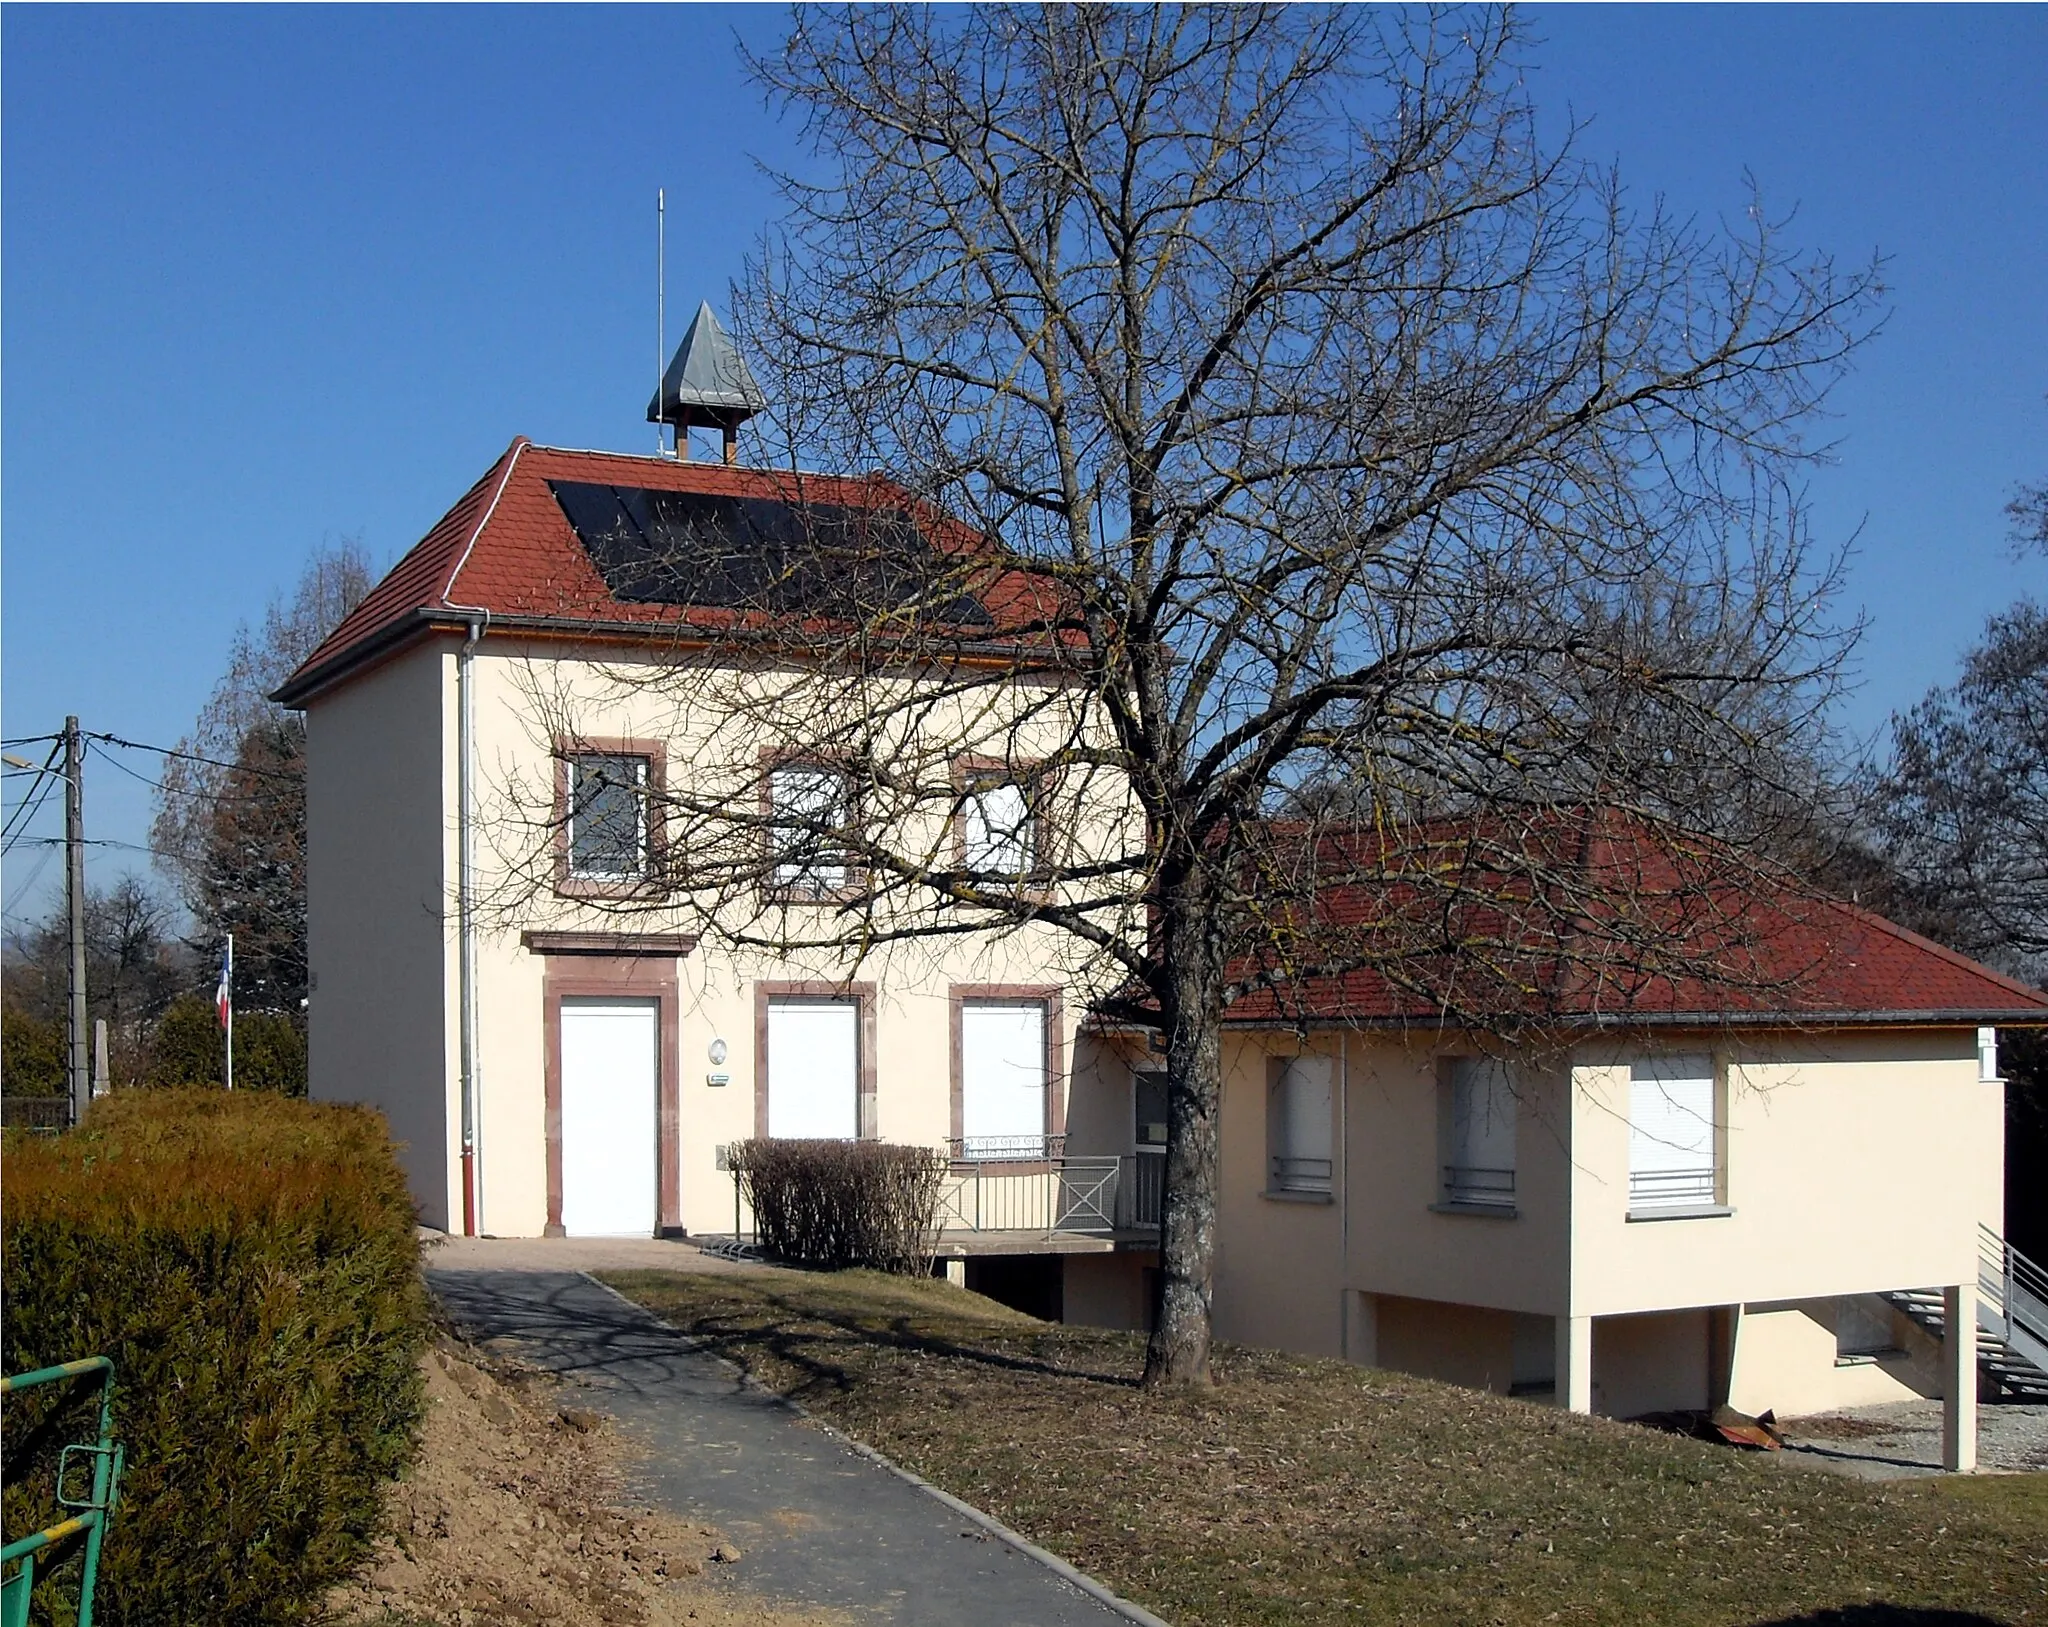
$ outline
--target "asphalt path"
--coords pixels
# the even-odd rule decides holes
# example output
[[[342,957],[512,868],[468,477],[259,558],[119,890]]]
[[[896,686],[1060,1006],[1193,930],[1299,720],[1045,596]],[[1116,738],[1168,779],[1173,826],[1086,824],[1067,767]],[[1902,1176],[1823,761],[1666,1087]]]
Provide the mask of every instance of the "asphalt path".
[[[448,1262],[429,1270],[428,1281],[452,1320],[473,1338],[556,1375],[570,1391],[561,1400],[605,1412],[645,1449],[627,1472],[646,1501],[719,1528],[741,1551],[733,1580],[751,1591],[793,1603],[841,1609],[857,1620],[903,1624],[971,1624],[976,1627],[1128,1627],[1130,1619],[775,1398],[743,1381],[731,1366],[696,1349],[650,1314],[575,1271],[477,1269]]]

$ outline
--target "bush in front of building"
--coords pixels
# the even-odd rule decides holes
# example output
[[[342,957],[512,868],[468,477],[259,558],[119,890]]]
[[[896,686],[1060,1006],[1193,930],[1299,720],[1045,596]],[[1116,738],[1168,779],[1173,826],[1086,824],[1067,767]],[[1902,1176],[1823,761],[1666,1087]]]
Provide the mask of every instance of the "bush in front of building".
[[[944,1155],[930,1149],[864,1141],[755,1138],[732,1145],[729,1161],[754,1216],[757,1235],[764,1251],[790,1264],[825,1269],[865,1267],[906,1275],[928,1275],[937,1239],[937,1214],[947,1167]]]
[[[115,1362],[117,1438],[126,1443],[127,1467],[101,1566],[98,1619],[109,1624],[187,1622],[288,1623],[315,1618],[326,1590],[358,1566],[382,1524],[382,1485],[412,1461],[422,1403],[418,1364],[429,1326],[414,1212],[383,1119],[367,1109],[218,1090],[122,1091],[95,1104],[78,1130],[58,1138],[9,1137],[4,1154],[4,1340],[10,1372],[103,1353]],[[35,1530],[51,1513],[54,1447],[17,1460],[51,1394],[41,1389],[10,1403],[6,1532]],[[73,1566],[56,1578],[58,1596],[75,1586]]]

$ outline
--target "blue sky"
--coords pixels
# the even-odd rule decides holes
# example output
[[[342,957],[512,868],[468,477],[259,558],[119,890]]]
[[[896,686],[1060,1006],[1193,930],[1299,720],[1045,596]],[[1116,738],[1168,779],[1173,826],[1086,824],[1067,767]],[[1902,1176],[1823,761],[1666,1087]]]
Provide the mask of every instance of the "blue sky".
[[[166,744],[185,730],[217,675],[236,623],[255,616],[323,539],[357,535],[382,563],[399,556],[519,432],[552,444],[651,450],[643,411],[655,377],[653,197],[668,186],[670,342],[700,296],[717,300],[775,201],[748,155],[782,156],[788,143],[734,65],[733,33],[771,40],[780,12],[719,7],[14,7],[0,11],[0,472],[0,723],[8,736],[45,733],[75,711],[88,728]],[[1877,248],[1890,256],[1893,318],[1835,399],[1839,463],[1815,474],[1809,491],[1822,537],[1858,540],[1845,608],[1872,620],[1844,724],[1863,734],[1943,680],[1996,606],[2048,587],[2048,562],[2009,559],[2000,509],[2016,483],[2048,473],[2048,7],[1617,7],[1538,7],[1532,85],[1547,111],[1588,120],[1581,151],[1617,162],[1634,195],[1707,220],[1740,214],[1748,171],[1800,240],[1853,262]],[[145,786],[95,762],[86,782],[92,836],[142,844],[150,817]],[[59,870],[25,844],[9,855],[0,891],[13,914],[44,908]],[[147,860],[117,846],[93,853],[96,882]],[[35,832],[62,829],[53,797]]]

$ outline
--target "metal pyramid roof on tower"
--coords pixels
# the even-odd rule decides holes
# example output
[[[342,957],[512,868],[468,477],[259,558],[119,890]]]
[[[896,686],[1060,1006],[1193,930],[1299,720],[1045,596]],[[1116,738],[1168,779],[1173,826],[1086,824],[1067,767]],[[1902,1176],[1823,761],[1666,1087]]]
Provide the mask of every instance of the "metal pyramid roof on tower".
[[[713,313],[708,302],[703,302],[662,378],[658,395],[649,402],[648,421],[686,425],[734,425],[766,408],[767,401],[738,352]]]

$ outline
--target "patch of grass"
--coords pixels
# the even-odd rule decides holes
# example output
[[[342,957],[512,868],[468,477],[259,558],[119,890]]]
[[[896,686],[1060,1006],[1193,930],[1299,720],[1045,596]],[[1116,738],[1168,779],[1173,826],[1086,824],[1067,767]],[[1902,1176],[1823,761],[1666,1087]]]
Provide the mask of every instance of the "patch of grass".
[[[1652,1431],[1393,1374],[1242,1348],[1220,1348],[1215,1392],[1160,1394],[1139,1389],[1140,1337],[1040,1323],[938,1282],[764,1270],[741,1275],[607,1274],[607,1280],[782,1392],[1183,1627],[1324,1624],[1660,1623],[1678,1627],[1759,1627],[1763,1623],[2048,1622],[2048,1476],[1873,1486]]]

